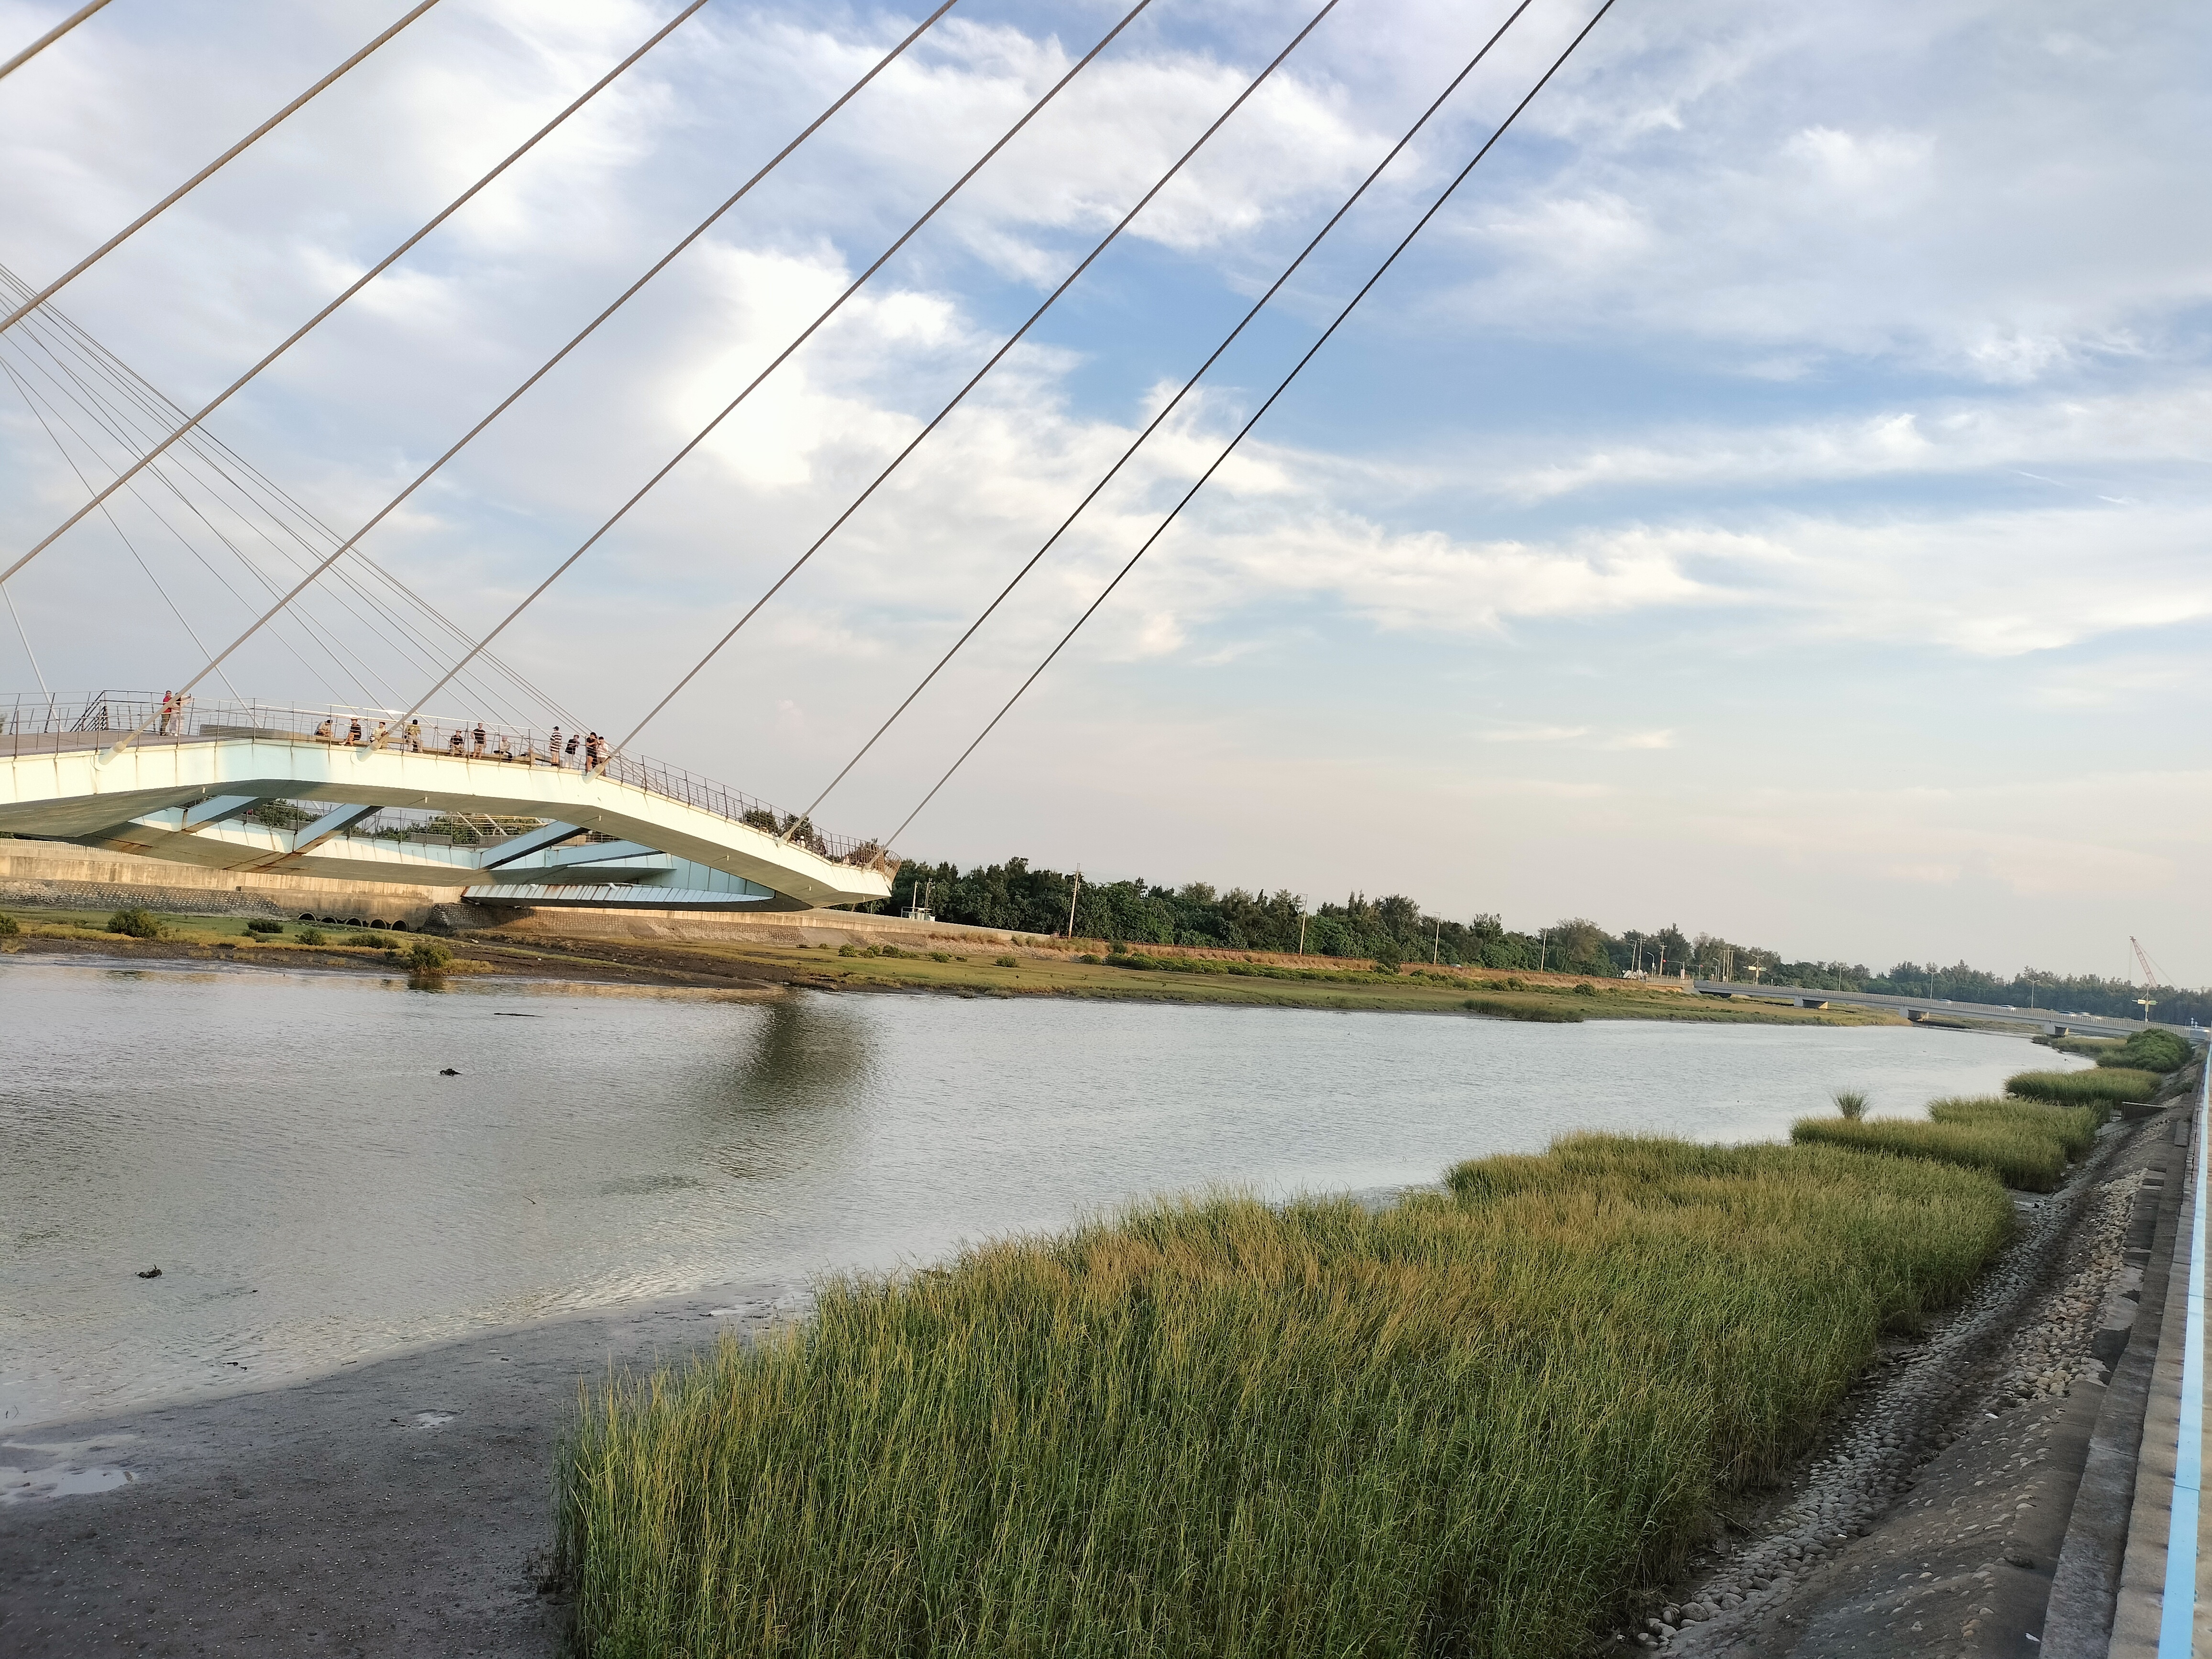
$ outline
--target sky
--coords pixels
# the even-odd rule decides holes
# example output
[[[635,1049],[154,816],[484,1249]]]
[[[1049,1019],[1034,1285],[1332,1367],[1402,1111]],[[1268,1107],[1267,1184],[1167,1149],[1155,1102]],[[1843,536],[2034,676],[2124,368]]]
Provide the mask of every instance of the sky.
[[[1795,956],[2124,974],[2140,938],[2171,981],[2212,981],[2212,217],[2202,210],[2210,18],[2182,0],[1620,0],[1027,696],[897,840],[899,852],[967,865],[1018,855],[1098,877],[1290,889],[1312,901],[1407,892],[1437,915],[1706,930]],[[632,745],[791,809],[832,779],[1508,16],[1437,0],[1342,0],[1022,343]],[[1322,0],[1157,0],[499,642],[565,719],[629,732],[1311,18]],[[863,6],[713,1],[210,421],[214,434],[329,524],[350,532],[881,58],[921,14]],[[465,629],[488,629],[689,440],[1121,19],[1130,0],[964,0],[363,544]],[[167,396],[197,408],[671,17],[675,0],[446,0],[65,291],[67,316]],[[1538,0],[817,814],[827,828],[881,837],[906,817],[1589,19],[1595,0]],[[387,25],[401,0],[118,0],[0,86],[0,264],[42,285]],[[158,489],[87,519],[7,585],[40,671],[58,690],[180,683],[249,618],[250,582]],[[409,656],[336,600],[316,599],[337,646],[269,634],[226,665],[245,696],[401,706],[422,696],[434,652]],[[12,561],[80,506],[121,442],[48,430],[64,408],[0,383],[0,550]],[[0,55],[68,9],[0,0]],[[0,617],[0,686],[28,693],[38,678]]]

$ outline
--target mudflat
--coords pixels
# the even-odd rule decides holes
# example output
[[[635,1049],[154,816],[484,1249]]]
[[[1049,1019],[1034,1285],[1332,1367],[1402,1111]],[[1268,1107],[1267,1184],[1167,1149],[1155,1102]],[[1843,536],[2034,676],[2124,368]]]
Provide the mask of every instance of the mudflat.
[[[786,1286],[750,1285],[506,1330],[357,1364],[292,1386],[25,1430],[0,1445],[0,1647],[12,1659],[112,1655],[550,1656],[558,1650],[562,1609],[545,1592],[552,1534],[554,1451],[583,1381],[615,1367],[678,1358],[725,1334],[751,1333],[775,1317]]]

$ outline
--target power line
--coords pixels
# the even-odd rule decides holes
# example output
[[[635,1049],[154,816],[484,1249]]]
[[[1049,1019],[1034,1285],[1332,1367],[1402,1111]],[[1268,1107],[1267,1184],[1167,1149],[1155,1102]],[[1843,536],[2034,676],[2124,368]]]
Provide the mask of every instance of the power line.
[[[171,433],[0,574],[0,582],[12,576],[183,436],[192,430],[260,373],[482,191],[592,100],[704,4],[708,0],[690,0],[678,14],[532,136],[367,271],[184,423]]]
[[[1445,204],[1610,9],[1615,0],[1603,0],[1601,6],[1356,293],[1162,521],[905,819],[880,845],[888,848],[914,821],[1090,619],[1318,352]]]
[[[945,0],[796,136],[581,329],[331,552],[314,565],[305,578],[264,613],[222,655],[226,658],[265,625],[407,500],[733,207],[800,145],[902,54],[952,8],[957,0]],[[453,634],[465,648],[471,637],[456,628]],[[211,662],[192,683],[217,665]]]
[[[622,752],[714,659],[966,398],[1130,224],[1338,4],[1340,0],[1327,0],[1317,13],[1258,74],[993,355],[703,656],[612,750]]]
[[[107,4],[110,0],[92,0],[0,65],[0,78],[4,78],[65,35]]]
[[[1110,466],[935,664],[817,795],[801,821],[813,811],[870,751],[1142,448],[1351,210],[1425,127],[1534,2],[1522,0],[1346,198],[1170,398],[1159,409]]]
[[[350,70],[437,3],[437,0],[420,0],[419,3],[316,82],[62,275],[0,321],[3,332],[75,279]]]
[[[459,672],[477,653],[497,637],[718,428],[759,386],[823,326],[980,171],[1150,5],[1152,0],[1137,0],[1137,3],[1080,59],[1035,103],[859,276],[640,488],[576,550],[562,561],[449,672],[447,678]],[[428,690],[407,713],[412,714],[447,683],[443,679]]]

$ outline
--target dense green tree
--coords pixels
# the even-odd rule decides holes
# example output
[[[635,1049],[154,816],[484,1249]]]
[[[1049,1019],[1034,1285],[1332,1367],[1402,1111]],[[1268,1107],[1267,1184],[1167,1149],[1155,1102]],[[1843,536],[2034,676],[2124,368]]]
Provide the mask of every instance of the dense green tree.
[[[1509,930],[1494,912],[1461,923],[1430,915],[1404,894],[1370,898],[1358,891],[1306,911],[1296,895],[1194,883],[1172,889],[1135,879],[1094,883],[1013,859],[962,872],[955,865],[909,863],[900,868],[884,911],[901,913],[922,901],[943,920],[1048,936],[1067,933],[1072,901],[1076,936],[1124,944],[1291,952],[1303,937],[1308,954],[1523,971],[1538,969],[1596,976],[1639,970],[1652,975],[1731,978],[1808,989],[1861,990],[2140,1019],[2142,991],[2129,981],[2024,969],[2007,977],[1958,962],[1948,967],[1903,961],[1882,973],[1838,960],[1786,962],[1778,951],[1704,933],[1688,936],[1677,924],[1613,935],[1585,917],[1570,917],[1534,933]],[[2155,1018],[2169,1022],[2212,1021],[2212,994],[2164,988],[2155,992]]]

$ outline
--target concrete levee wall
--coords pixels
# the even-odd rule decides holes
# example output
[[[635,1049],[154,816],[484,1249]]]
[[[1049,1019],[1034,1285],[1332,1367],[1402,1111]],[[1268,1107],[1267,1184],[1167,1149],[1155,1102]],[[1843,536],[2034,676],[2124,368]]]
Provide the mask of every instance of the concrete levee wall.
[[[343,881],[213,869],[56,842],[0,839],[0,904],[82,908],[137,904],[181,914],[229,914],[293,916],[308,912],[345,919],[403,921],[417,928],[431,920],[433,909],[453,900],[453,890],[406,884]]]

